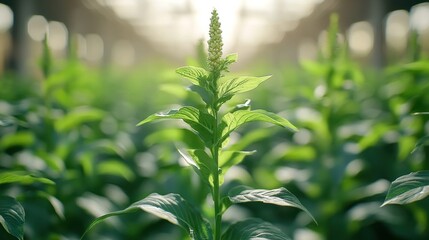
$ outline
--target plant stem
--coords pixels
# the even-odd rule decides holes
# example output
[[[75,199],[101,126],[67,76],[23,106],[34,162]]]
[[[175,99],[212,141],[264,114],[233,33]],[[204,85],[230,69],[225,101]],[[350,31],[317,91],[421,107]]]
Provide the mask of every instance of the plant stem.
[[[220,240],[221,230],[221,225],[222,217],[221,210],[220,191],[219,192],[220,186],[219,181],[219,177],[218,173],[214,175],[214,183],[213,198],[215,210],[215,228],[214,239],[216,240]],[[213,158],[216,162],[217,164],[218,160],[218,149],[214,149],[214,154]],[[215,148],[217,148],[216,145]]]
[[[220,194],[219,169],[219,144],[217,130],[218,132],[218,110],[214,105],[212,108],[214,117],[213,138],[213,145],[211,151],[214,163],[216,167],[216,171],[213,175],[213,196],[215,214],[214,233],[214,240],[220,240],[221,234],[221,224],[222,220],[221,205]]]

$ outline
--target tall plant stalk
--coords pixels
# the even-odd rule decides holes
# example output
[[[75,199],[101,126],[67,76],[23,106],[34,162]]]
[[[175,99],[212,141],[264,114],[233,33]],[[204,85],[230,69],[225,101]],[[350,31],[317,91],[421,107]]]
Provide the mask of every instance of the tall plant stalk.
[[[213,9],[210,24],[208,46],[207,69],[191,66],[180,67],[175,71],[181,76],[189,80],[192,84],[190,90],[196,92],[204,103],[204,107],[185,106],[175,110],[171,110],[166,113],[154,114],[141,121],[139,125],[162,119],[179,119],[187,123],[192,130],[188,133],[195,135],[200,142],[195,146],[187,146],[191,149],[179,149],[179,152],[205,183],[211,192],[214,208],[214,219],[207,221],[198,210],[199,206],[192,206],[178,194],[161,195],[154,193],[139,201],[124,210],[111,213],[97,218],[89,228],[108,217],[138,210],[142,210],[153,214],[181,227],[187,232],[191,239],[200,240],[242,240],[249,239],[284,240],[289,239],[284,233],[274,226],[259,219],[247,219],[230,225],[226,231],[222,231],[222,214],[233,204],[248,202],[260,202],[277,205],[295,207],[309,213],[294,195],[284,188],[270,190],[260,189],[252,189],[246,186],[239,186],[230,190],[226,195],[221,194],[221,188],[224,180],[224,176],[228,169],[242,161],[244,157],[253,153],[253,151],[241,151],[226,147],[230,134],[243,124],[256,121],[267,122],[296,131],[296,127],[287,120],[273,113],[262,110],[250,110],[250,101],[238,105],[230,111],[224,113],[222,106],[237,94],[247,92],[254,89],[261,83],[270,78],[270,76],[258,77],[241,76],[237,77],[224,76],[228,71],[229,65],[237,61],[237,54],[232,54],[222,58],[222,47],[223,47],[219,17],[217,11]]]

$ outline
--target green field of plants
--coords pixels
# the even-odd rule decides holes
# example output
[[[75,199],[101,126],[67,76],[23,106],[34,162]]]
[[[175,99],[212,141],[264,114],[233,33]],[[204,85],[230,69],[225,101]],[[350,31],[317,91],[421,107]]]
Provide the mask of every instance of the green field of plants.
[[[349,56],[347,44],[337,38],[339,18],[331,15],[326,44],[319,49],[316,61],[303,61],[298,65],[284,64],[273,66],[259,62],[252,63],[239,72],[229,70],[229,66],[240,59],[240,54],[222,53],[221,25],[214,10],[211,21],[208,49],[196,48],[196,57],[190,58],[188,66],[177,66],[167,62],[144,62],[131,70],[110,66],[95,68],[81,63],[72,50],[65,61],[55,61],[46,44],[38,62],[42,78],[7,72],[0,76],[0,232],[0,239],[64,240],[69,239],[145,239],[155,240],[176,239],[271,239],[326,240],[429,239],[429,131],[429,59],[420,48],[418,37],[412,32],[409,37],[407,54],[381,69],[362,64]]]

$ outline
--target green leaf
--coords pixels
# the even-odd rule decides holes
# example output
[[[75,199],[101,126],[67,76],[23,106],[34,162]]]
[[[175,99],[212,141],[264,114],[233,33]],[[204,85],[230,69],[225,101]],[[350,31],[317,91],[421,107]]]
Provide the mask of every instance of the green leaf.
[[[219,160],[219,164],[221,171],[221,175],[220,173],[219,180],[220,184],[222,184],[224,180],[223,176],[225,175],[229,168],[240,163],[244,158],[245,156],[250,155],[251,155],[257,151],[221,151],[220,153]]]
[[[235,223],[228,227],[228,228],[221,238],[223,240],[292,240],[288,236],[279,229],[270,223],[264,221],[260,219],[253,218]]]
[[[293,131],[297,131],[297,128],[293,125],[287,120],[273,113],[262,110],[252,110],[254,111],[246,110],[239,110],[232,113],[228,113],[224,115],[220,129],[221,135],[223,140],[233,131],[242,125],[249,122],[258,121],[266,122],[281,126],[281,127],[285,127]]]
[[[301,66],[305,72],[307,72],[315,76],[325,76],[328,70],[327,66],[322,63],[321,63],[314,61],[309,60],[305,60],[300,62]]]
[[[106,160],[108,161],[104,161],[97,164],[97,169],[99,174],[111,175],[123,177],[126,180],[131,181],[135,178],[134,174],[126,164],[117,160]]]
[[[429,170],[424,171],[414,172],[400,177],[393,181],[389,189],[385,200],[382,206],[389,204],[406,204],[420,200],[428,196],[429,194]]]
[[[228,208],[232,204],[242,203],[249,202],[260,202],[268,204],[272,204],[280,206],[284,206],[293,207],[303,210],[305,212],[316,222],[316,221],[309,211],[304,207],[294,194],[290,192],[285,188],[279,188],[270,190],[260,189],[250,189],[245,186],[239,186],[232,189],[224,200],[225,207]]]
[[[194,107],[189,106],[185,106],[177,110],[172,110],[165,114],[155,114],[148,117],[136,125],[140,126],[146,123],[158,120],[167,119],[180,119],[184,121],[198,133],[200,137],[203,141],[208,143],[212,141],[212,132],[214,120],[213,116],[207,113],[203,112],[199,110]]]
[[[429,144],[429,135],[427,136],[425,136],[419,139],[416,144],[412,152],[413,153],[423,146],[427,144],[428,142]]]
[[[101,120],[104,116],[104,112],[100,110],[91,108],[84,107],[82,108],[78,108],[74,110],[55,122],[55,129],[60,132],[65,132],[75,128],[84,123],[94,121]]]
[[[272,76],[256,77],[251,77],[247,76],[235,77],[227,76],[219,78],[217,93],[218,91],[219,105],[227,101],[232,98],[235,94],[242,93],[249,91],[257,87],[261,83],[270,78]]]
[[[194,85],[193,85],[189,87],[189,91],[190,90],[198,94],[205,103],[209,105],[213,102],[214,96],[212,92],[205,88],[200,86]]]
[[[182,150],[178,150],[181,155],[186,161],[186,162],[192,166],[198,175],[200,175],[201,179],[205,181],[211,188],[214,186],[214,174],[218,174],[218,171],[214,162],[213,158],[207,154],[204,150],[198,149],[188,149],[185,151],[189,154],[188,155],[183,151]]]
[[[24,231],[25,213],[24,209],[18,201],[11,197],[5,196],[0,196],[0,222],[6,231],[18,239],[23,240],[24,238]]]
[[[0,139],[0,149],[6,149],[15,146],[27,146],[32,145],[35,141],[34,133],[27,131],[20,131],[13,134],[9,134],[4,136]]]
[[[237,62],[238,58],[238,54],[236,53],[232,53],[234,54],[230,54],[225,57],[225,60],[227,64],[231,64]]]
[[[49,185],[56,184],[51,180],[46,178],[31,176],[28,172],[20,171],[8,171],[4,172],[0,172],[0,184],[13,183],[28,184],[32,184],[38,182],[46,184],[51,184]]]
[[[144,142],[149,146],[159,143],[174,142],[181,142],[186,144],[188,148],[197,149],[204,149],[204,144],[198,136],[192,131],[187,129],[169,128],[163,128],[149,135],[145,138]]]
[[[176,69],[176,73],[184,77],[192,82],[192,84],[196,85],[200,85],[201,80],[202,81],[204,81],[208,78],[209,74],[205,69],[199,67],[191,66],[186,66]]]
[[[195,209],[178,194],[173,194],[161,195],[154,193],[135,203],[123,210],[110,213],[99,217],[94,220],[82,237],[92,228],[97,224],[109,217],[121,215],[142,210],[159,217],[179,226],[185,230],[193,240],[213,240],[211,227],[207,220],[204,219],[199,212]]]

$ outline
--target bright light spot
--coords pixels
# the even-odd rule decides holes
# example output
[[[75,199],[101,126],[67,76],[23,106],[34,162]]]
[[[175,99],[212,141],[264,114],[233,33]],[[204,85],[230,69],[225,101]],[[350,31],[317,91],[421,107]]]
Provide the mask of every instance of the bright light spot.
[[[325,85],[321,84],[317,86],[314,90],[314,95],[315,97],[320,99],[324,97],[326,95],[327,89]]]
[[[406,49],[409,30],[409,15],[407,11],[403,10],[398,10],[390,13],[386,20],[386,30],[385,34],[386,42],[387,46],[394,50],[398,52],[402,52]]]
[[[46,19],[43,16],[39,15],[33,15],[29,20],[27,24],[27,30],[30,37],[35,41],[43,41],[47,32],[48,27],[48,23]]]
[[[230,182],[234,180],[238,180],[242,182],[247,182],[251,180],[252,178],[248,172],[243,167],[239,166],[232,166],[226,173],[224,177],[224,182]]]
[[[293,30],[297,27],[300,19],[312,13],[317,5],[324,0],[302,0],[298,1],[290,0],[237,0],[233,1],[225,0],[165,0],[161,1],[155,0],[140,1],[136,0],[98,0],[93,2],[102,7],[110,7],[121,18],[132,24],[138,34],[145,38],[161,51],[180,56],[194,52],[196,43],[203,38],[206,42],[208,38],[208,29],[211,12],[215,7],[220,17],[224,47],[223,53],[240,52],[241,56],[249,56],[256,53],[260,46],[280,42],[287,31]]]
[[[317,50],[318,52],[317,46],[314,41],[308,40],[303,40],[299,46],[298,51],[298,59],[302,61],[303,60],[315,60],[317,57]]]
[[[56,50],[63,50],[66,48],[67,44],[68,36],[68,32],[66,27],[63,23],[55,21],[51,21],[48,25],[48,44],[51,49]]]
[[[293,140],[298,144],[303,145],[308,144],[311,140],[311,132],[306,129],[301,129],[293,135]]]
[[[0,33],[8,31],[12,26],[13,24],[13,13],[12,11],[7,5],[3,4],[0,3]]]
[[[429,27],[429,3],[422,3],[417,5],[416,5],[411,9],[410,14],[410,22],[411,28],[412,28],[416,30],[420,33],[426,31],[428,31]]]
[[[356,159],[348,163],[348,164],[346,168],[346,174],[349,176],[355,176],[361,172],[364,168],[364,162],[360,159]]]
[[[300,170],[295,168],[287,167],[279,167],[274,173],[277,179],[283,183],[287,183],[291,181],[297,181],[304,182],[309,180],[310,174],[308,170]]]
[[[323,239],[318,233],[313,231],[309,229],[297,229],[294,234],[294,238],[292,239],[299,240],[321,240]]]
[[[102,39],[99,35],[95,34],[88,34],[86,37],[86,41],[87,51],[86,56],[87,60],[95,62],[101,60],[104,54],[104,44]]]
[[[352,52],[353,53],[358,56],[366,56],[370,53],[373,48],[374,42],[374,34],[373,29],[369,22],[363,21],[362,22],[358,22],[353,24],[349,29],[348,34],[348,40],[349,46]]]
[[[114,11],[118,17],[125,19],[130,19],[137,18],[139,14],[140,6],[138,1],[134,0],[99,0],[100,3],[104,5],[109,5]]]
[[[116,65],[123,66],[128,66],[134,63],[135,57],[135,50],[131,43],[129,41],[123,40],[119,40],[121,41],[116,42],[112,50],[112,60]]]

